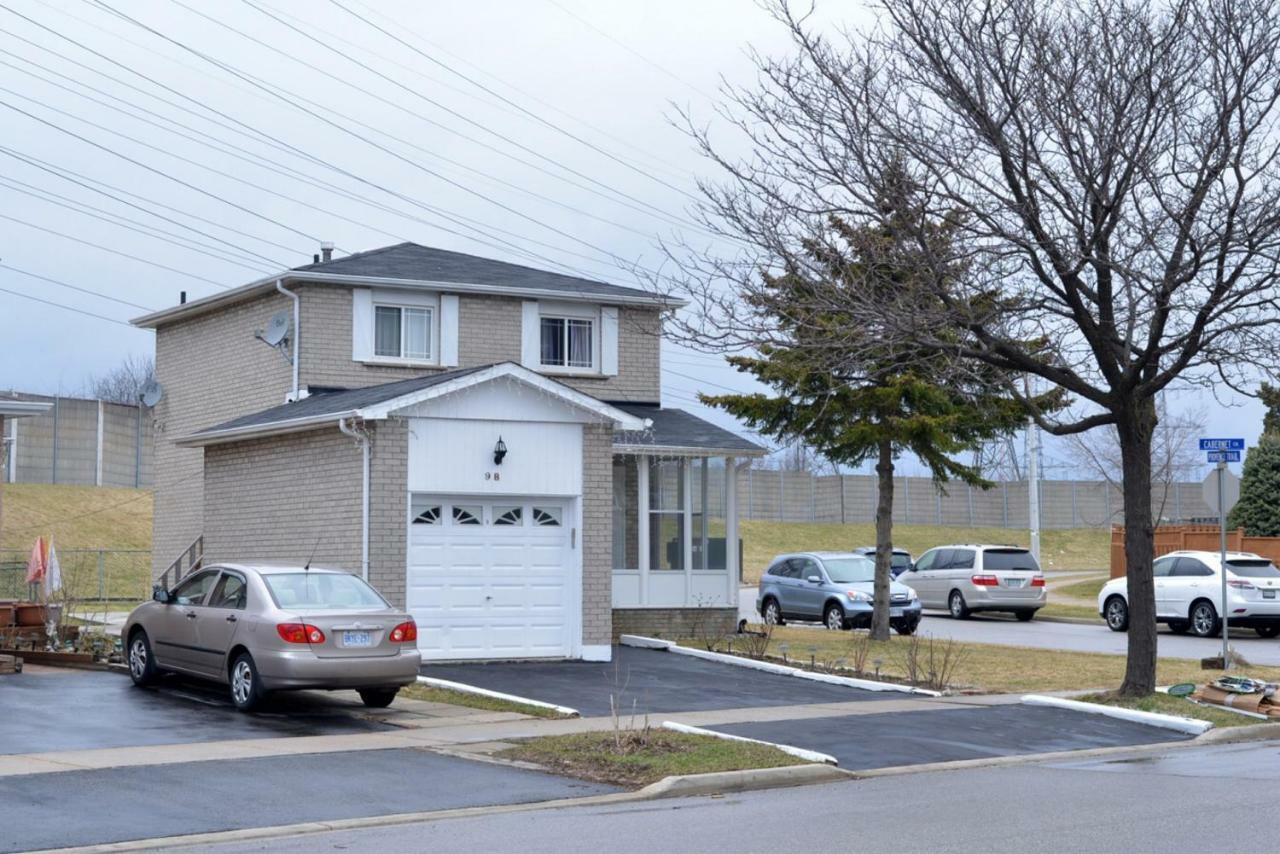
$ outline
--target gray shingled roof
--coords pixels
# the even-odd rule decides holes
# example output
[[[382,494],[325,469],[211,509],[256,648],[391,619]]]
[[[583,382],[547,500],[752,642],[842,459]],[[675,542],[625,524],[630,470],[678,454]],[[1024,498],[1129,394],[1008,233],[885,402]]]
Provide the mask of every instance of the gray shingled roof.
[[[368,387],[315,394],[293,403],[288,403],[230,420],[195,432],[194,437],[236,429],[264,426],[301,419],[316,418],[343,413],[380,403],[491,367],[485,365],[471,368],[450,371]]]
[[[335,275],[375,277],[450,283],[485,285],[515,289],[546,290],[604,296],[655,297],[647,291],[585,279],[491,259],[406,242],[292,269],[299,272],[330,273]]]
[[[766,449],[732,432],[717,426],[679,409],[664,408],[655,405],[612,402],[614,406],[633,415],[651,420],[653,426],[648,430],[615,433],[614,445],[651,447],[657,450],[668,448],[703,449],[721,451],[737,451],[753,455],[764,454]]]

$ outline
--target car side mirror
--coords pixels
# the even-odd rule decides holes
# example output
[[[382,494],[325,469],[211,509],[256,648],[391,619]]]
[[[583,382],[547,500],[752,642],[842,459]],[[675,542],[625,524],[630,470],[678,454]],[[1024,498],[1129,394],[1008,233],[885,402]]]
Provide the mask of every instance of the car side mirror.
[[[809,575],[806,580],[811,583],[818,584],[822,583],[822,579],[821,576],[815,575]]]
[[[171,594],[162,586],[158,584],[153,586],[152,599],[163,604],[168,604],[172,601]]]

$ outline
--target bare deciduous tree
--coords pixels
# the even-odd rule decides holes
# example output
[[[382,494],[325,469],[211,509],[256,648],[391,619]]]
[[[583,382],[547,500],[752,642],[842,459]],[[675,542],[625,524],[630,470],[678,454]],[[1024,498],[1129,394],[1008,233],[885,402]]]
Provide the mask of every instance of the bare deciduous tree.
[[[130,355],[113,368],[91,377],[87,384],[88,393],[94,397],[105,401],[126,404],[137,404],[143,387],[156,376],[154,359],[148,355]]]
[[[698,145],[724,173],[723,180],[702,182],[701,221],[742,248],[729,253],[673,244],[666,288],[679,290],[691,307],[670,329],[709,350],[751,349],[773,340],[779,328],[743,310],[745,298],[761,287],[760,270],[806,272],[812,265],[800,247],[831,238],[827,225],[833,215],[861,222],[876,216],[871,180],[893,160],[903,161],[928,197],[920,224],[939,216],[957,225],[959,257],[933,257],[939,287],[933,299],[858,298],[851,288],[833,310],[864,328],[844,346],[816,348],[811,357],[853,375],[864,359],[856,343],[874,329],[877,353],[901,341],[904,354],[925,349],[954,354],[957,369],[976,360],[1004,371],[1010,395],[1022,396],[1022,377],[1036,376],[1069,394],[1091,414],[1076,418],[1036,415],[1044,430],[1066,436],[1104,427],[1115,431],[1121,452],[1131,626],[1123,694],[1147,694],[1154,688],[1156,656],[1151,491],[1153,438],[1158,422],[1157,395],[1172,385],[1223,383],[1241,389],[1278,363],[1277,293],[1280,253],[1280,169],[1277,160],[1277,101],[1280,97],[1280,11],[1271,0],[1062,0],[883,0],[877,29],[828,37],[779,0],[775,12],[794,42],[789,57],[758,57],[758,87],[731,91],[714,131],[685,118]],[[834,308],[818,299],[790,307],[786,326],[820,322]],[[961,263],[967,273],[964,282],[946,284],[943,273]]]

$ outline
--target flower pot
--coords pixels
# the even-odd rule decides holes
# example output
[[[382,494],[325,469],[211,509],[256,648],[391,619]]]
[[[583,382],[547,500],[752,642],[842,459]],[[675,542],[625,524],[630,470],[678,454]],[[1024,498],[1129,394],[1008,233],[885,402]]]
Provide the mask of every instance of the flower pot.
[[[60,614],[61,606],[56,604],[50,605],[35,603],[19,603],[14,606],[16,614],[15,624],[19,626],[44,626],[51,618],[56,621]]]
[[[0,602],[0,628],[6,628],[14,625],[15,617],[15,607],[13,602]]]

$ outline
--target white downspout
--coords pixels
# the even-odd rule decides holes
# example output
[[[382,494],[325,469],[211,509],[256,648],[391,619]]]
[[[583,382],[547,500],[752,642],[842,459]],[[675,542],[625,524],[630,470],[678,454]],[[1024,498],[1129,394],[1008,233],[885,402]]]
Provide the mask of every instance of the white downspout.
[[[362,488],[361,511],[361,577],[367,582],[369,578],[369,542],[370,520],[370,443],[368,435],[361,430],[352,429],[347,419],[342,419],[337,423],[341,432],[355,439],[362,449]]]
[[[291,298],[293,302],[293,336],[291,357],[292,369],[292,388],[290,400],[297,401],[299,394],[300,336],[300,298],[298,294],[285,288],[282,279],[277,279],[276,284],[277,291]]]

